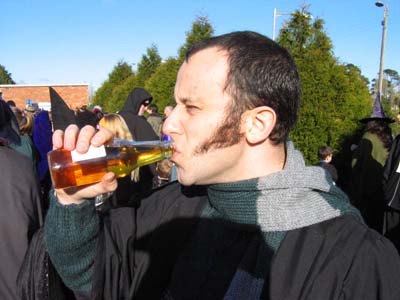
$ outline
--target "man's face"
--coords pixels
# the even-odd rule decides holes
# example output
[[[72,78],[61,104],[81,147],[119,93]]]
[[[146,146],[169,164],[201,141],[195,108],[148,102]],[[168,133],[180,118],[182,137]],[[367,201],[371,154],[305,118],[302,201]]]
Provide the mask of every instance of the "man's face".
[[[199,52],[193,55],[190,60],[182,65],[179,71],[175,88],[175,94],[176,106],[164,124],[163,131],[172,137],[175,143],[175,151],[171,159],[177,166],[178,179],[183,185],[220,183],[234,181],[240,179],[240,160],[243,150],[243,144],[242,139],[234,145],[221,147],[215,144],[215,140],[226,139],[232,138],[232,130],[220,130],[227,116],[232,99],[224,90],[228,68],[227,55],[226,51],[219,51],[215,48],[210,48]]]
[[[140,116],[142,116],[147,109],[148,105],[151,103],[149,102],[151,101],[147,100],[143,102],[140,107],[138,114]]]

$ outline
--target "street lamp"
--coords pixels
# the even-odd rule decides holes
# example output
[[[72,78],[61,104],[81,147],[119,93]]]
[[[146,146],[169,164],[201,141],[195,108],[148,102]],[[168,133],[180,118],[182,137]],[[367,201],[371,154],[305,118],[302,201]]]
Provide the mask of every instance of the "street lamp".
[[[384,6],[384,18],[382,22],[382,28],[383,26],[382,33],[381,49],[380,58],[379,78],[378,81],[378,90],[379,96],[380,98],[382,94],[383,78],[383,74],[384,58],[384,54],[386,39],[387,20],[388,16],[388,4],[384,5],[385,4],[380,1],[379,1],[374,4],[378,7],[382,7]]]
[[[272,36],[272,40],[275,40],[276,23],[276,18],[279,16],[287,15],[291,15],[293,13],[282,12],[278,12],[276,8],[274,8],[273,23],[273,29]]]
[[[273,23],[272,40],[276,41],[275,40],[276,24],[276,18],[279,16],[289,15],[293,15],[293,13],[291,12],[278,12],[276,8],[274,8]],[[306,17],[307,18],[311,19],[314,17],[310,14],[304,13],[304,9],[306,8],[306,5],[302,5],[302,15]]]

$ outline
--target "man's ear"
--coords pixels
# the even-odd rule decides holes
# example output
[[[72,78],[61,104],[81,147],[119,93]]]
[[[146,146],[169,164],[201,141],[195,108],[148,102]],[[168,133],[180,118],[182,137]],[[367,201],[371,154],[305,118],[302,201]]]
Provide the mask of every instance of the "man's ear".
[[[244,131],[247,141],[252,144],[263,142],[268,139],[270,135],[276,124],[277,119],[275,111],[271,108],[267,106],[261,106],[248,111],[244,115]]]

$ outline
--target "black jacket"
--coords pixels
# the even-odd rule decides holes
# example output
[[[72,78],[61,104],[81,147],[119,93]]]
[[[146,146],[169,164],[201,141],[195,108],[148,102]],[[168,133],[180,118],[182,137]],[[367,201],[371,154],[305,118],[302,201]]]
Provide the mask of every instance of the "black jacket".
[[[201,190],[182,190],[179,184],[173,183],[139,203],[137,208],[113,210],[104,220],[102,231],[98,245],[98,255],[96,260],[93,299],[233,299],[255,299],[253,291],[248,284],[257,283],[261,288],[261,299],[383,299],[400,299],[400,259],[393,245],[382,236],[370,229],[349,214],[317,224],[287,232],[278,250],[274,253],[265,244],[261,233],[258,228],[212,219],[200,219],[201,209],[206,197]],[[264,267],[260,269],[260,258]],[[238,283],[233,278],[239,278]]]
[[[97,247],[97,255],[95,260],[92,298],[97,300],[104,299],[110,300],[129,299],[158,299],[171,273],[175,260],[183,246],[184,242],[198,220],[198,216],[206,199],[204,189],[195,187],[189,188],[182,187],[176,182],[153,191],[151,196],[142,202],[138,201],[135,206],[109,210],[103,217]]]
[[[32,163],[26,156],[4,146],[0,146],[0,164],[1,168],[0,177],[1,187],[0,203],[1,207],[0,212],[0,251],[1,255],[0,260],[0,299],[17,299],[17,289],[16,285],[17,275],[21,266],[30,241],[34,233],[39,227],[42,216],[39,190],[38,189],[38,181],[33,174]]]

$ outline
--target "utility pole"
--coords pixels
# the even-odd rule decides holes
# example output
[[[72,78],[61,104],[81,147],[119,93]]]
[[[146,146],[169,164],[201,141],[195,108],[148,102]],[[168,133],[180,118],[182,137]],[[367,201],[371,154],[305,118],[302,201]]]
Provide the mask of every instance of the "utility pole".
[[[278,12],[276,8],[274,8],[273,20],[273,24],[272,39],[273,40],[275,41],[276,24],[276,18],[279,16],[290,15],[293,13],[285,12]]]
[[[382,2],[377,2],[374,4],[378,7],[380,7],[384,6],[384,18],[382,22],[382,28],[383,26],[382,33],[381,47],[380,58],[379,77],[378,82],[378,92],[381,98],[382,94],[383,84],[383,77],[384,59],[384,55],[386,40],[387,21],[388,17],[388,7],[387,3],[385,6]]]

